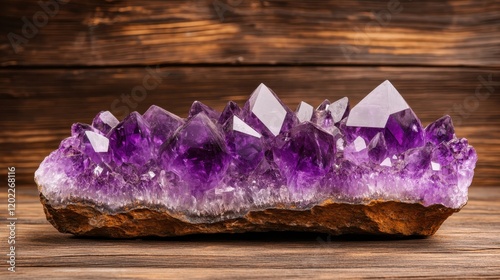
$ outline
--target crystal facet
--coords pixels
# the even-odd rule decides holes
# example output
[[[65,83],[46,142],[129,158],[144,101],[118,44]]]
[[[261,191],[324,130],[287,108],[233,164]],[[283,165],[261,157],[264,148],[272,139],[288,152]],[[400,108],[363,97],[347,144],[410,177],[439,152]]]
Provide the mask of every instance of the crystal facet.
[[[403,98],[389,81],[385,81],[371,92],[352,109],[346,123],[346,128],[347,136],[351,139],[360,136],[369,141],[379,132],[383,132],[387,144],[388,150],[391,154],[396,154],[401,153],[411,148],[415,148],[424,145],[424,130],[419,120]]]
[[[193,117],[193,116],[202,112],[204,113],[210,118],[214,120],[218,120],[220,116],[220,113],[216,111],[212,108],[198,101],[194,101],[190,109],[189,113],[189,117]]]
[[[110,149],[113,153],[114,161],[119,164],[125,163],[142,165],[149,161],[153,156],[151,149],[151,136],[149,124],[144,120],[140,114],[136,112],[133,112],[109,132],[110,145]]]
[[[433,144],[438,144],[442,142],[448,142],[454,138],[454,129],[451,118],[451,117],[447,115],[442,117],[434,122],[428,125],[425,129],[426,140],[435,143]]]
[[[279,100],[275,93],[269,88],[263,84],[260,84],[250,97],[250,98],[246,103],[244,109],[246,113],[245,121],[254,127],[263,135],[267,137],[273,137],[283,132],[290,130],[298,121],[294,113]]]
[[[111,112],[107,111],[102,111],[95,117],[91,125],[100,131],[104,134],[106,134],[114,127],[120,122],[118,120]]]
[[[171,141],[165,143],[162,149],[162,159],[164,169],[171,171],[187,182],[189,187],[193,192],[198,193],[214,187],[222,178],[228,165],[229,157],[222,132],[218,129],[205,113],[200,113],[195,115],[190,119],[176,132]]]
[[[261,135],[237,116],[233,116],[226,124],[224,129],[226,136],[226,142],[230,153],[233,159],[233,163],[238,170],[239,173],[246,174],[254,170],[262,160],[264,155],[264,150]]]
[[[336,231],[316,214],[327,204],[369,206],[374,202],[393,202],[424,207],[442,207],[439,213],[451,213],[464,206],[467,201],[467,191],[472,181],[477,154],[466,138],[457,138],[450,116],[445,116],[430,124],[424,129],[412,109],[389,81],[385,81],[351,109],[347,96],[332,103],[326,99],[317,109],[302,101],[294,113],[279,100],[275,93],[263,84],[259,85],[242,108],[230,101],[221,113],[197,101],[192,105],[187,119],[183,119],[157,106],[151,106],[142,116],[135,111],[120,122],[108,111],[99,112],[91,124],[74,123],[71,129],[71,136],[63,140],[58,149],[45,158],[34,175],[46,207],[54,207],[67,210],[66,205],[89,205],[112,215],[153,208],[156,213],[168,213],[172,233],[182,222],[199,225],[193,232],[212,232],[213,227],[262,230],[264,225],[283,225],[270,220],[269,208],[278,211],[312,211],[300,229],[315,229],[320,224],[329,230]],[[392,233],[428,235],[434,233],[418,227],[417,231],[399,232],[399,224],[394,227],[376,226],[377,230]],[[91,218],[94,224],[84,230],[96,233],[109,231],[96,228],[98,223]],[[354,210],[354,222],[369,219]],[[127,237],[134,236],[123,230],[109,233]],[[54,220],[68,221],[65,211],[59,216],[53,216]],[[287,228],[296,229],[296,221],[290,221]],[[363,232],[364,226],[359,226],[353,233]],[[396,221],[404,221],[413,217],[408,215]],[[134,214],[123,219],[142,217]],[[341,227],[349,229],[350,221]],[[65,230],[66,225],[54,224]]]
[[[161,146],[165,142],[170,139],[170,138],[176,130],[179,127],[184,124],[184,120],[177,116],[157,106],[153,105],[143,114],[144,120],[149,123],[151,130],[152,140],[157,147]]]
[[[312,118],[314,112],[314,108],[309,104],[305,102],[302,101],[299,105],[296,111],[296,114],[299,121],[300,122],[310,121]]]

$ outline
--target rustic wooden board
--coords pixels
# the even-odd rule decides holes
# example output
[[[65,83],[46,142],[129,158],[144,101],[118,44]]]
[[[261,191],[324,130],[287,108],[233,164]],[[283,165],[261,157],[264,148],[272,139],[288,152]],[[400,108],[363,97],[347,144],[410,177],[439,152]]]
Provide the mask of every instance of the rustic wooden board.
[[[44,66],[49,65],[131,65],[192,63],[247,64],[325,64],[398,65],[441,65],[500,66],[499,44],[500,2],[495,0],[481,1],[466,0],[428,1],[391,0],[383,1],[320,1],[244,0],[110,1],[93,0],[87,1],[71,1],[67,4],[59,4],[57,13],[49,17],[35,0],[11,0],[1,4],[0,17],[0,65]],[[14,40],[19,47],[14,48],[8,37],[10,33],[20,36]],[[34,33],[28,26],[34,23],[33,16],[39,23]]]
[[[23,183],[33,182],[33,174],[43,158],[56,148],[62,139],[69,136],[71,124],[75,122],[89,123],[100,110],[110,110],[122,118],[125,111],[137,110],[142,113],[152,104],[157,104],[185,118],[193,100],[199,100],[221,111],[228,100],[235,100],[242,106],[259,82],[266,82],[293,110],[302,99],[316,106],[324,99],[335,100],[347,95],[351,100],[351,105],[355,104],[383,80],[390,79],[403,95],[425,125],[448,113],[454,118],[458,136],[468,138],[479,154],[479,158],[474,184],[481,186],[497,186],[500,181],[499,167],[500,143],[500,69],[451,68],[347,67],[168,67],[159,69],[159,73],[169,73],[156,88],[148,91],[142,101],[131,99],[132,107],[121,100],[122,95],[132,96],[132,88],[143,85],[143,78],[149,73],[143,68],[73,69],[0,70],[0,101],[4,108],[0,112],[0,153],[0,166],[14,165],[18,170],[18,179]],[[486,87],[482,87],[478,77],[490,78],[494,81],[490,85],[495,92],[490,94]],[[481,101],[476,97],[476,90],[479,86],[481,95]]]
[[[470,200],[463,210],[451,216],[434,236],[426,239],[390,240],[361,237],[345,237],[339,238],[318,234],[284,233],[264,233],[254,234],[190,236],[178,238],[123,240],[82,239],[59,233],[46,221],[34,187],[25,186],[18,189],[17,229],[16,233],[17,263],[17,272],[8,274],[5,269],[0,272],[1,277],[7,276],[11,279],[20,278],[66,279],[70,274],[73,279],[86,279],[90,278],[113,279],[120,276],[132,279],[204,278],[232,279],[239,277],[260,279],[269,278],[394,277],[443,278],[500,277],[500,188],[473,187],[470,191]],[[3,229],[0,233],[0,240],[6,240],[7,233]],[[6,192],[1,192],[0,197],[1,201],[6,201]],[[0,211],[2,218],[7,214],[3,206]]]

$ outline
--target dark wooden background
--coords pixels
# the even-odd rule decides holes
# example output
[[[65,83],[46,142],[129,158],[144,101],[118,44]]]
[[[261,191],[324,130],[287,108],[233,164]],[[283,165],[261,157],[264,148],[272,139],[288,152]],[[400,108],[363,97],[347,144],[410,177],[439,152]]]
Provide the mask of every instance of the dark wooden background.
[[[293,109],[302,99],[316,106],[326,97],[332,101],[347,95],[353,105],[383,80],[388,79],[397,87],[425,125],[445,114],[453,116],[459,137],[467,137],[480,154],[473,185],[498,186],[500,175],[500,1],[259,1],[255,0],[141,1],[71,1],[66,4],[58,3],[53,15],[40,15],[44,11],[37,1],[15,0],[0,3],[0,116],[1,165],[18,167],[18,181],[33,187],[33,173],[43,158],[67,136],[73,122],[90,122],[97,112],[107,109],[120,116],[132,110],[143,112],[153,103],[185,117],[192,101],[199,100],[220,110],[228,100],[235,100],[241,105],[260,82],[266,83]],[[148,75],[147,66],[162,74],[159,85],[127,103],[121,98],[132,95],[134,88],[143,84],[143,78]],[[27,27],[23,17],[32,24],[38,22],[37,33]],[[13,46],[9,38],[24,37]]]
[[[120,276],[135,278],[194,277],[234,278],[242,275],[253,278],[362,276],[457,277],[480,276],[498,277],[500,273],[500,195],[500,1],[436,0],[333,1],[227,0],[156,1],[96,0],[62,2],[49,7],[50,16],[35,0],[1,0],[0,5],[0,165],[4,179],[7,166],[16,166],[18,192],[18,276],[62,279],[70,277],[111,279]],[[446,222],[434,237],[428,239],[391,241],[377,240],[354,241],[314,235],[274,234],[180,238],[172,240],[140,240],[120,241],[76,239],[59,233],[45,220],[32,176],[39,164],[70,132],[70,125],[75,122],[90,122],[98,111],[109,110],[120,116],[135,109],[142,113],[153,103],[184,117],[193,101],[198,100],[220,110],[228,100],[236,100],[241,106],[259,83],[263,82],[275,90],[285,103],[294,109],[302,99],[316,106],[326,97],[332,101],[347,95],[353,106],[384,79],[389,79],[398,89],[425,125],[445,114],[452,115],[459,137],[466,137],[477,150],[479,158],[469,204]],[[156,72],[158,85],[150,86],[143,96],[132,96],[151,72]],[[0,240],[7,240],[7,230],[0,230]],[[2,218],[8,214],[3,205],[0,211]],[[7,200],[6,191],[0,197],[2,204]],[[38,26],[30,29],[34,19]]]

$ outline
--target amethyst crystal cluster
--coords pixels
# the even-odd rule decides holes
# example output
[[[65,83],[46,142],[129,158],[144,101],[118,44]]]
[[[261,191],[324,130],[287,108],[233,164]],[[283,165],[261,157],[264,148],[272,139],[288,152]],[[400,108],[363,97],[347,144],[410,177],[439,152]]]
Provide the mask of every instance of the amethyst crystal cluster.
[[[88,203],[111,213],[139,207],[159,208],[182,214],[194,221],[208,217],[213,220],[242,216],[249,211],[270,208],[279,205],[296,209],[305,209],[328,200],[340,203],[352,203],[367,204],[374,200],[419,203],[425,206],[439,204],[449,208],[460,209],[467,201],[467,190],[472,181],[477,155],[465,138],[456,138],[450,116],[444,116],[424,128],[416,115],[389,81],[385,81],[351,109],[347,97],[331,103],[327,99],[316,108],[302,101],[295,112],[284,105],[272,90],[263,84],[259,85],[242,108],[230,101],[220,113],[198,101],[194,102],[186,120],[156,106],[150,107],[143,115],[134,112],[120,122],[109,111],[99,113],[90,125],[77,123],[72,126],[71,133],[41,164],[35,175],[39,190],[51,205],[62,205],[76,201]]]

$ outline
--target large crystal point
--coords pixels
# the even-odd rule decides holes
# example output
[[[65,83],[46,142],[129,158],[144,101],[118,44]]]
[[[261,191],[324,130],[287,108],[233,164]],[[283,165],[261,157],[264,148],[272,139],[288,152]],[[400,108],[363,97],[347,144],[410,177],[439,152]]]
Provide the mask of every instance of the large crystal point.
[[[181,125],[184,124],[184,120],[176,115],[169,112],[158,106],[152,105],[143,115],[144,120],[146,120],[150,127],[151,131],[152,139],[156,147],[158,147],[168,140]]]
[[[185,123],[176,133],[172,138],[170,142],[164,144],[162,148],[162,161],[165,169],[173,172],[188,183],[194,193],[199,193],[214,187],[221,180],[225,173],[229,162],[229,157],[223,135],[222,133],[205,113],[199,113],[194,116]]]
[[[389,81],[386,81],[377,87],[354,107],[351,111],[347,120],[346,126],[347,136],[351,141],[358,136],[363,137],[366,141],[370,141],[378,132],[383,132],[390,153],[401,153],[411,148],[419,147],[424,144],[424,130],[419,120],[404,99]]]
[[[260,84],[247,101],[244,108],[245,114],[245,121],[266,137],[274,137],[283,132],[290,130],[298,121],[296,115],[285,105],[281,101],[272,90],[263,84]]]

